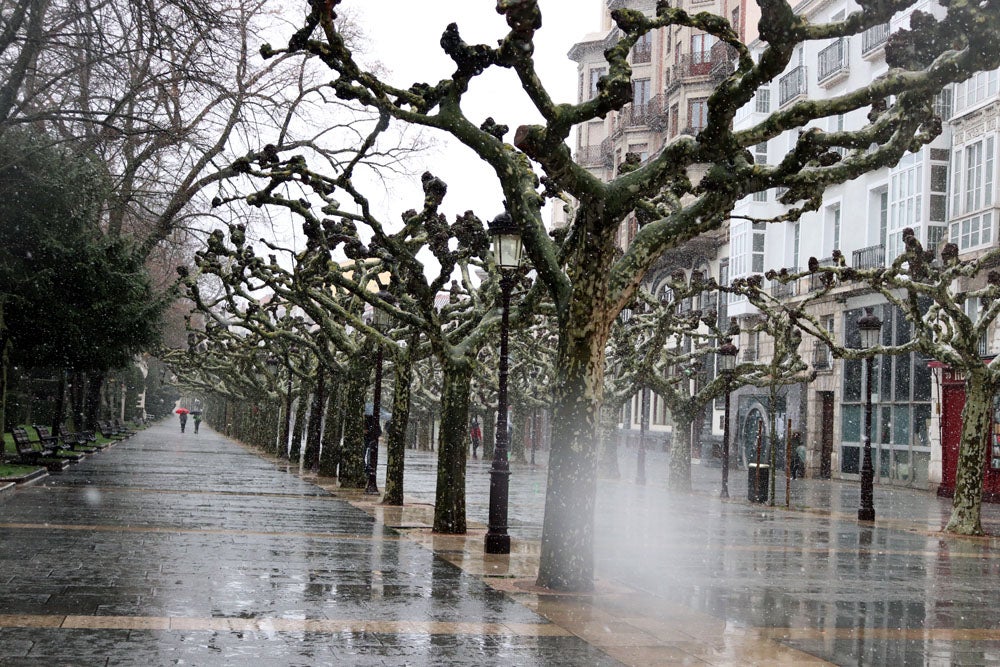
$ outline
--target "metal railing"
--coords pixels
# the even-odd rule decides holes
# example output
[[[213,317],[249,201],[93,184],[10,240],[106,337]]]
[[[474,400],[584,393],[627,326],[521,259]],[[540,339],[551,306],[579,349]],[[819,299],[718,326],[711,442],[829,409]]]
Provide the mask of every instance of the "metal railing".
[[[783,76],[779,80],[779,105],[784,105],[801,95],[807,94],[807,68],[804,66],[798,66]]]
[[[881,244],[860,249],[853,251],[851,266],[856,269],[869,269],[883,267],[885,264],[885,246]]]
[[[862,34],[862,54],[866,55],[880,47],[887,41],[890,30],[889,22],[871,27]]]
[[[606,147],[602,144],[585,146],[578,148],[576,152],[576,158],[577,162],[583,165],[606,165],[610,160],[610,146]]]
[[[831,287],[835,284],[836,279],[834,275],[829,273],[816,273],[809,276],[809,292],[819,291]],[[834,262],[833,257],[827,257],[818,261],[819,266],[833,266]]]
[[[631,55],[632,63],[635,64],[647,63],[651,62],[652,44],[648,42],[644,44],[637,44],[633,47]]]
[[[772,297],[779,299],[791,298],[798,295],[798,281],[796,280],[787,283],[775,282],[772,283],[770,289]]]
[[[626,128],[655,124],[652,119],[661,119],[664,96],[658,95],[645,102],[637,104],[631,103],[624,106],[618,113],[616,117],[613,132],[619,133]]]
[[[846,38],[840,38],[819,52],[818,57],[818,68],[817,79],[818,83],[822,83],[841,73],[845,73],[849,71],[849,64],[847,42]]]

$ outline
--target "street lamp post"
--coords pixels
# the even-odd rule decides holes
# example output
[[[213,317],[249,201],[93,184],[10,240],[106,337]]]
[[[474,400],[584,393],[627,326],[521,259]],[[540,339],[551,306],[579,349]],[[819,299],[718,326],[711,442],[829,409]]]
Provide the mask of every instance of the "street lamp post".
[[[383,345],[379,342],[376,347],[376,362],[373,395],[373,403],[371,427],[372,433],[366,433],[367,445],[364,458],[367,477],[365,494],[376,495],[380,492],[377,486],[378,447],[380,424],[383,363]],[[390,321],[390,315],[385,311],[379,308],[374,308],[370,323],[378,331],[383,332],[388,328]],[[381,291],[377,295],[384,301],[389,301],[390,297],[387,292]]]
[[[720,498],[729,498],[728,484],[730,457],[730,404],[732,375],[735,368],[738,349],[730,340],[719,347],[717,360],[719,370],[725,378],[725,398],[723,436],[722,469],[722,476]]]
[[[522,243],[519,230],[509,214],[505,212],[497,216],[489,225],[495,264],[500,272],[501,307],[502,306],[500,340],[497,423],[495,446],[490,475],[490,497],[488,530],[485,537],[485,554],[510,554],[510,537],[507,532],[509,478],[507,414],[508,347],[509,312],[511,293],[521,261]]]
[[[861,496],[858,517],[858,521],[875,521],[875,510],[873,504],[873,467],[871,453],[872,395],[873,370],[874,357],[868,356],[865,360],[865,423],[863,460],[861,470]],[[872,308],[868,307],[858,321],[862,349],[869,350],[879,345],[882,322],[873,312]]]

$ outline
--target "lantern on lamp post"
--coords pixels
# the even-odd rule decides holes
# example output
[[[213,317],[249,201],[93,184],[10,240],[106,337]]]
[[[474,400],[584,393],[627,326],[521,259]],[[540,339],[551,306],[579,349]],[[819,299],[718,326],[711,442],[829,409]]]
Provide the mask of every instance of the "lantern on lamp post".
[[[725,391],[722,463],[722,476],[720,498],[729,498],[728,481],[730,458],[730,406],[732,377],[735,369],[738,352],[738,348],[732,343],[730,338],[718,349],[717,356],[718,369],[725,379]]]
[[[507,396],[509,315],[511,292],[516,280],[516,272],[520,268],[523,247],[519,229],[508,212],[503,212],[487,225],[491,236],[494,265],[500,273],[499,283],[501,294],[501,315],[497,421],[496,438],[490,475],[490,496],[488,529],[485,539],[485,554],[510,554],[510,537],[507,532],[509,482],[510,472],[508,458]]]
[[[871,454],[872,390],[874,357],[870,355],[865,360],[865,425],[863,447],[863,459],[860,476],[861,486],[861,495],[858,516],[858,521],[875,521],[875,510],[873,504],[873,482],[874,474]],[[867,350],[877,347],[880,342],[882,322],[873,312],[872,307],[867,307],[864,314],[857,321],[860,334],[861,348]]]

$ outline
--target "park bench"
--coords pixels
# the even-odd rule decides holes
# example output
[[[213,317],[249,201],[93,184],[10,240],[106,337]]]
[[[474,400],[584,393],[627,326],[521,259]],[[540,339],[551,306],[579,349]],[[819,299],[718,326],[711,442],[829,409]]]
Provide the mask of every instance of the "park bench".
[[[136,433],[136,431],[129,429],[121,420],[116,418],[113,422],[112,425],[118,432],[122,434],[126,437],[130,437]]]
[[[97,425],[98,432],[104,437],[109,439],[120,440],[124,438],[125,436],[117,431],[111,424],[109,421],[99,421]]]
[[[58,436],[52,434],[48,427],[33,424],[32,426],[35,430],[38,436],[38,439],[42,446],[44,448],[52,450],[53,452],[59,449],[59,440]]]
[[[83,452],[78,452],[70,451],[70,445],[64,441],[60,444],[61,436],[52,434],[49,427],[38,425],[32,425],[38,435],[39,442],[42,443],[43,448],[51,448],[54,457],[65,459],[72,461],[79,461],[85,458]]]
[[[12,436],[19,461],[29,465],[37,465],[41,463],[43,458],[52,457],[55,452],[54,446],[47,448],[39,441],[32,441],[29,436],[27,430],[23,427],[18,426],[11,429]]]
[[[64,445],[75,451],[81,451],[87,454],[98,450],[93,447],[87,446],[90,440],[83,431],[71,432],[67,429],[65,425],[59,425],[59,436]]]

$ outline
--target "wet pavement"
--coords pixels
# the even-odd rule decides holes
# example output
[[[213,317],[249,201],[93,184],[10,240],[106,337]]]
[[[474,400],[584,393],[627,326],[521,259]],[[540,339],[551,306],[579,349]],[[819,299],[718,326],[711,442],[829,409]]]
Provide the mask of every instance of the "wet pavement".
[[[511,481],[511,556],[483,556],[482,548],[488,498],[489,462],[470,461],[467,492],[470,530],[467,536],[441,536],[430,533],[436,460],[433,453],[407,451],[406,508],[383,508],[371,497],[337,489],[334,480],[303,477],[208,430],[180,435],[172,422],[155,426],[63,472],[0,498],[0,665],[226,665],[245,661],[254,665],[496,665],[1000,664],[1000,540],[947,538],[939,534],[950,504],[924,491],[877,486],[875,526],[857,523],[858,484],[800,479],[792,484],[792,510],[747,504],[745,473],[732,472],[730,501],[718,499],[719,469],[695,465],[693,494],[672,494],[663,489],[667,458],[650,451],[645,486],[634,485],[635,450],[621,452],[622,480],[602,480],[599,486],[596,593],[589,595],[552,595],[534,588],[546,469],[514,463]],[[985,526],[1000,534],[1000,507],[987,505]]]

